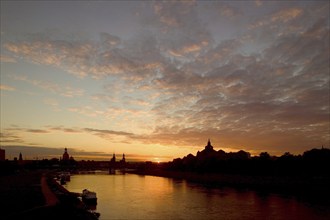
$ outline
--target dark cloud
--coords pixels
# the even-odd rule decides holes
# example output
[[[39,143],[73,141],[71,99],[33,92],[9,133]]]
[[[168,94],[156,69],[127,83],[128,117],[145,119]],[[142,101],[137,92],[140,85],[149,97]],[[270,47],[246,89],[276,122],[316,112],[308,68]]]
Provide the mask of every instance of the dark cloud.
[[[135,134],[121,131],[116,131],[110,130],[98,129],[88,128],[84,128],[84,131],[96,134],[97,135],[102,137],[110,135],[110,136],[113,135],[126,136],[130,137],[128,136],[132,136]]]
[[[48,133],[48,131],[47,130],[37,129],[26,129],[26,132],[35,133],[42,133],[40,134],[44,133]]]
[[[119,37],[103,32],[105,33],[100,33],[101,47],[102,49],[106,51],[116,46],[121,43],[121,39]]]
[[[77,133],[81,132],[81,129],[77,128],[66,128],[62,126],[56,126],[58,127],[50,126],[46,126],[47,129],[49,129],[49,131],[61,131],[67,133]]]
[[[24,143],[23,139],[18,135],[17,135],[12,132],[5,131],[0,133],[0,142],[3,146],[3,144],[12,143]]]
[[[98,136],[102,138],[108,139],[114,136],[121,136],[125,138],[122,141],[128,140],[135,137],[135,135],[136,134],[127,132],[111,130],[100,129],[90,128],[70,128],[62,126],[47,126],[43,129],[29,129],[15,126],[15,127],[5,129],[1,134],[0,138],[1,136],[0,142],[4,143],[5,145],[9,145],[6,143],[23,143],[28,144],[22,139],[21,134],[25,132],[29,133],[38,134],[44,134],[51,133],[55,131],[58,131],[70,134],[75,133],[89,133]],[[37,144],[30,144],[33,145],[39,145]]]

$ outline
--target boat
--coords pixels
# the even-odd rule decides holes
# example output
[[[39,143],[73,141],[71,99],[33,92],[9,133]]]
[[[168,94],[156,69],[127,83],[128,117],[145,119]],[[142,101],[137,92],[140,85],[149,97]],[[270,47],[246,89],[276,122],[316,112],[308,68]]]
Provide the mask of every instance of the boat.
[[[82,192],[82,200],[86,205],[97,204],[97,200],[96,193],[88,190],[86,189],[85,188]]]
[[[60,174],[59,172],[58,178],[60,181],[61,185],[63,185],[68,181],[70,181],[70,173],[68,172],[61,172]]]

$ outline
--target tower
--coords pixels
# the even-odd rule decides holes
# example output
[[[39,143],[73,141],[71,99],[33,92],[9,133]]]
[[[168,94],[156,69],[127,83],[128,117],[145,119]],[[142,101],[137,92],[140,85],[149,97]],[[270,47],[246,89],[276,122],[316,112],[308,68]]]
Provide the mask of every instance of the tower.
[[[65,148],[65,150],[63,154],[62,160],[66,161],[69,160],[69,155],[67,151],[67,148]]]
[[[114,163],[116,162],[116,157],[114,152],[113,154],[113,158],[112,156],[111,162]]]
[[[211,142],[209,138],[208,141],[208,142],[206,146],[205,145],[205,150],[209,151],[213,151],[213,145],[212,147]]]
[[[116,164],[116,157],[114,152],[113,155],[113,156],[110,161],[109,166],[109,174],[115,174]]]
[[[0,148],[0,161],[5,161],[5,150]]]

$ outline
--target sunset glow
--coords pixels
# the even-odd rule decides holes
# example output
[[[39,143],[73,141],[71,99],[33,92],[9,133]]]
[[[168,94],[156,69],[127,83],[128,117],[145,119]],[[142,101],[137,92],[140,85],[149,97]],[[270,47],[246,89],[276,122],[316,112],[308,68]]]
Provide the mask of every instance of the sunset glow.
[[[1,1],[1,86],[1,133],[0,146],[6,150],[7,158],[17,157],[20,151],[28,159],[60,157],[65,147],[77,159],[109,160],[113,153],[120,155],[125,153],[127,160],[145,160],[157,162],[164,162],[202,150],[209,137],[215,149],[230,151],[244,150],[256,155],[266,151],[273,155],[281,155],[286,152],[298,154],[315,147],[329,147],[330,137],[329,109],[330,103],[329,82],[329,1],[102,1]]]

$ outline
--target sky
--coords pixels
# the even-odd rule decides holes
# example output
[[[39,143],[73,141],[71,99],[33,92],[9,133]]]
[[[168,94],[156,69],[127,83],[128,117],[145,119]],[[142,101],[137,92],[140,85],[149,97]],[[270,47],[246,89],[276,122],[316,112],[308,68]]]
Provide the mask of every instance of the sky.
[[[69,154],[76,158],[110,159],[111,155],[125,153],[127,160],[169,161],[202,150],[210,137],[214,149],[229,152],[244,150],[256,155],[265,151],[273,155],[281,155],[287,152],[300,154],[313,148],[329,147],[330,138],[329,49],[329,1],[105,1],[1,1],[1,85],[1,145],[9,159],[23,152],[23,159],[59,157],[67,147]]]

